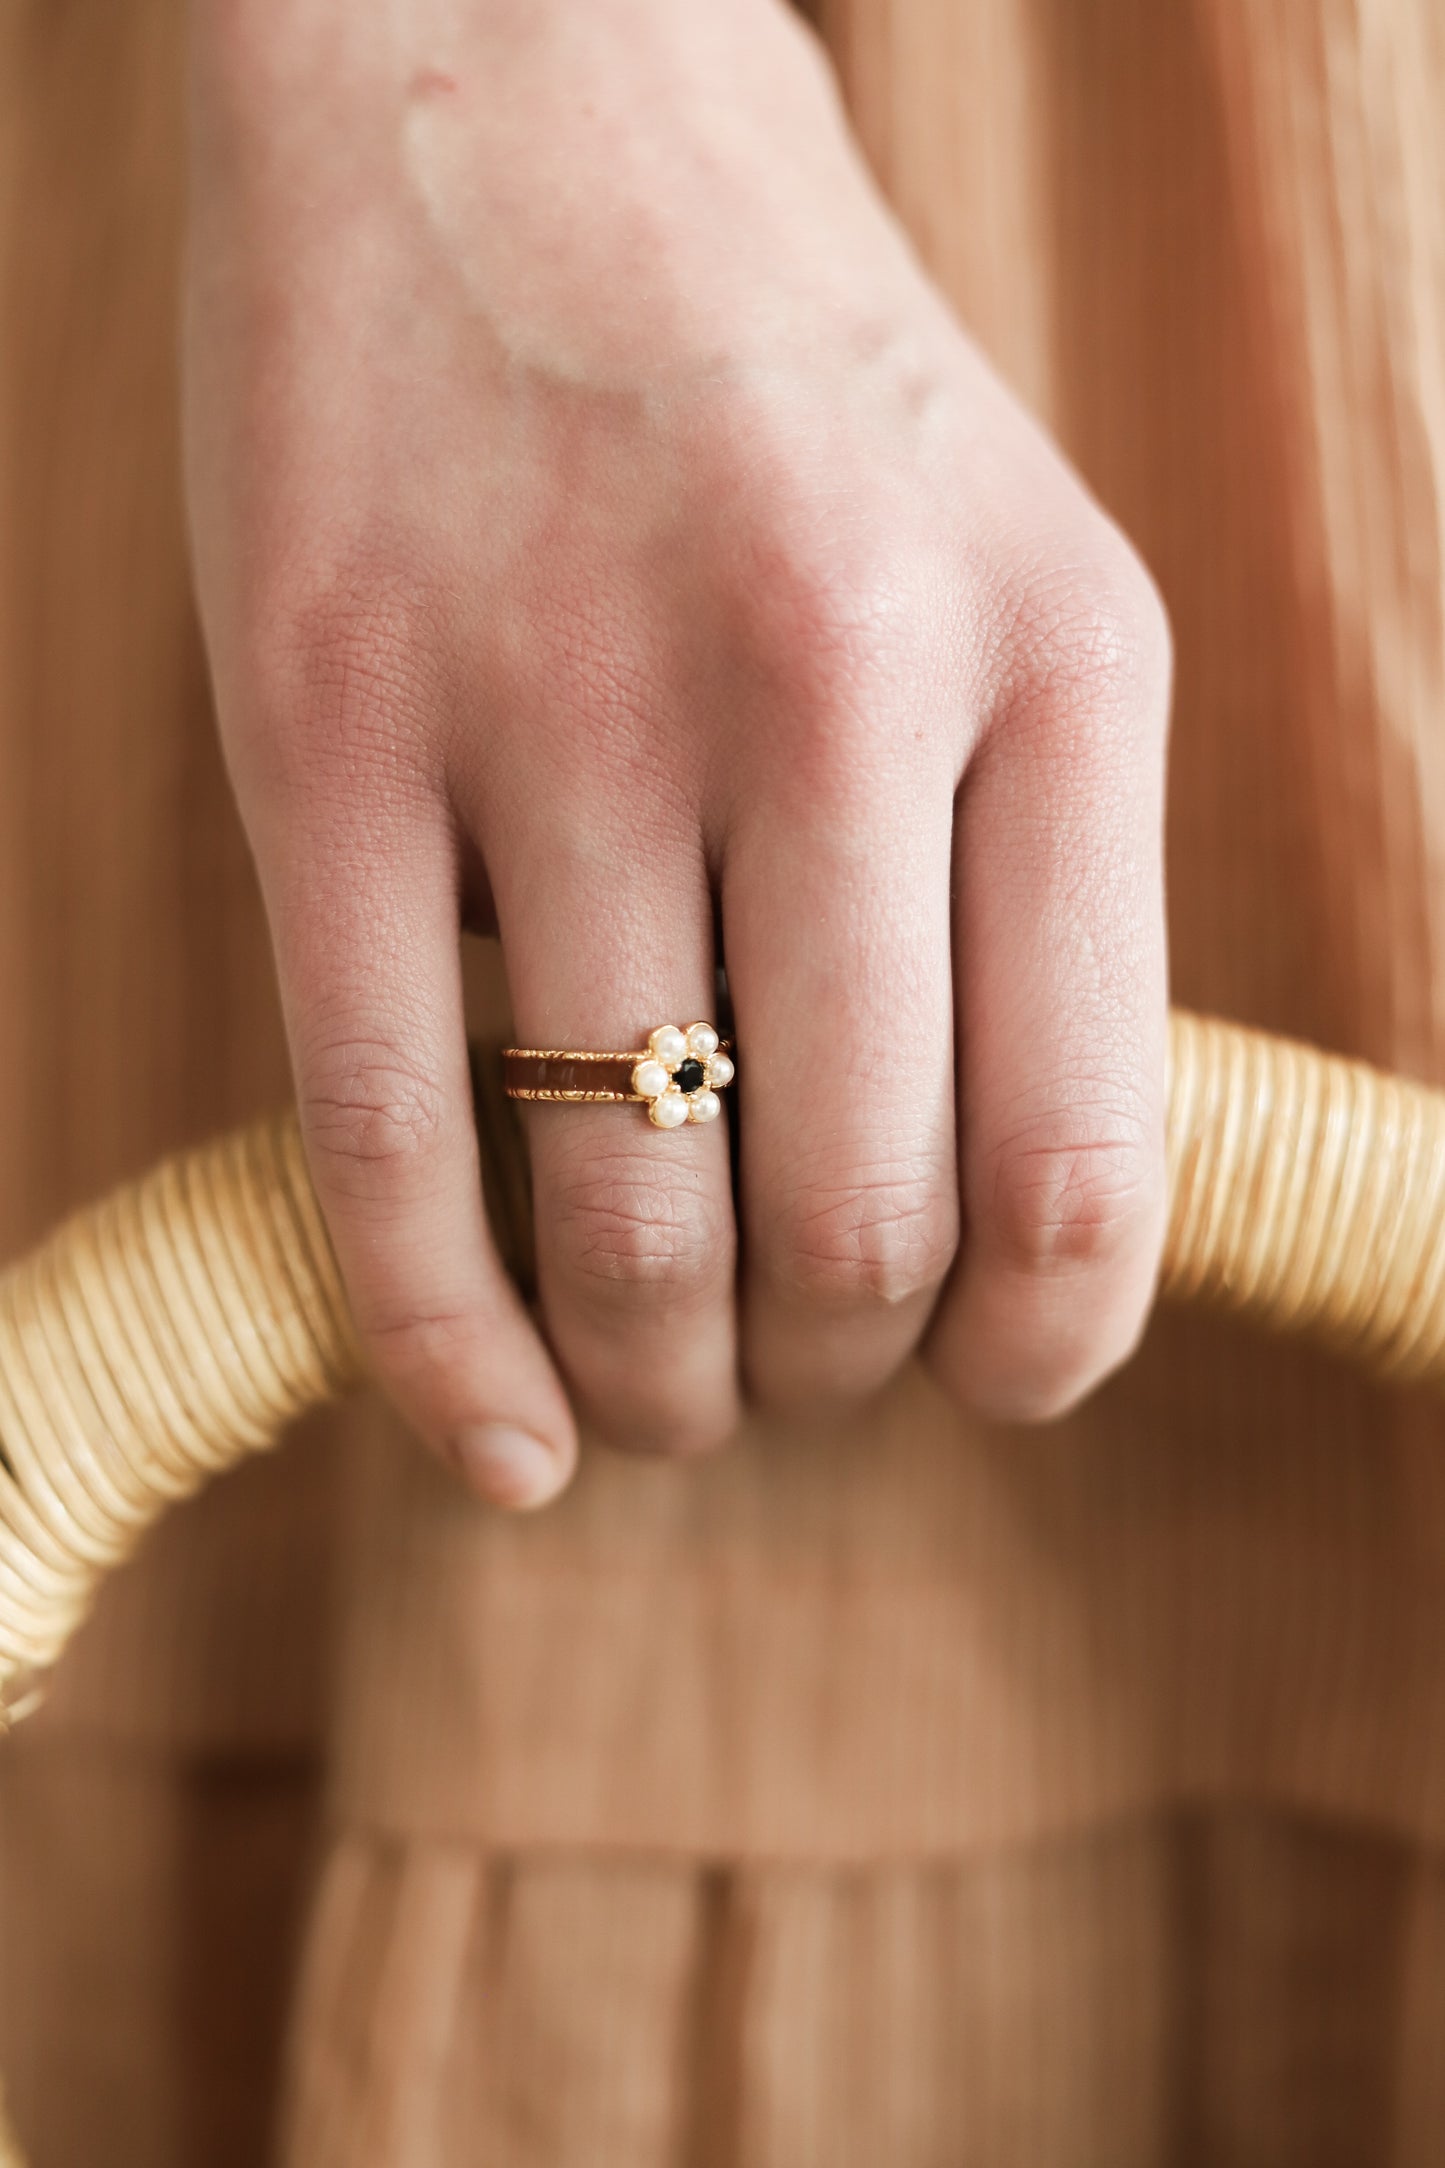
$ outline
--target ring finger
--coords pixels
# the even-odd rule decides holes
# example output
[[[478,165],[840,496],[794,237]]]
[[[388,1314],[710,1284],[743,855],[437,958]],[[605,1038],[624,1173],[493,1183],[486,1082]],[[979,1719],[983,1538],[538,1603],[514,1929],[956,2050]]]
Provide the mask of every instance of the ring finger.
[[[663,1129],[641,1104],[538,1104],[527,1109],[533,1173],[539,1290],[547,1333],[580,1415],[609,1442],[644,1450],[696,1451],[721,1443],[737,1423],[734,1303],[735,1236],[724,1116]],[[658,1026],[686,1027],[713,1014],[715,983],[712,910],[701,844],[678,839],[675,825],[657,821],[652,842],[639,840],[646,823],[604,834],[554,806],[544,835],[512,833],[506,849],[487,852],[519,1045],[540,1049],[642,1050]],[[522,870],[541,863],[550,869],[542,889]]]

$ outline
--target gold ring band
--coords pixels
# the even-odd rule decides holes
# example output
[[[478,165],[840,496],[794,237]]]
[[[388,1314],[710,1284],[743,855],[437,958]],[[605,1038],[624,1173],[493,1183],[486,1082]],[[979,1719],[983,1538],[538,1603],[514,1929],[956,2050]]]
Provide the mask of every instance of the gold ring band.
[[[503,1050],[503,1086],[509,1099],[566,1104],[633,1103],[645,1105],[653,1125],[666,1129],[714,1121],[721,1111],[718,1093],[732,1082],[735,1073],[730,1042],[723,1040],[713,1025],[702,1019],[688,1026],[662,1025],[651,1032],[645,1048],[619,1051],[510,1047]]]

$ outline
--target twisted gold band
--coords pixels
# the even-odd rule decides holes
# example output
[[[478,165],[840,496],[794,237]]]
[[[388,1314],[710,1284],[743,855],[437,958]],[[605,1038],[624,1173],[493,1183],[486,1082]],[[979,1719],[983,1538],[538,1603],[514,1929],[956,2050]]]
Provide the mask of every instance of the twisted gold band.
[[[639,1103],[642,1095],[635,1093],[600,1089],[592,1090],[514,1086],[510,1084],[506,1087],[508,1098],[521,1101],[568,1103]]]

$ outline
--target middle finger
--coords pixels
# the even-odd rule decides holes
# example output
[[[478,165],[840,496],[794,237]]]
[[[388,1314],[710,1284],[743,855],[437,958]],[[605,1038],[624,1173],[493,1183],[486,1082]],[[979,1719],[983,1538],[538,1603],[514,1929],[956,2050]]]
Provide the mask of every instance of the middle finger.
[[[771,799],[741,831],[723,872],[725,941],[742,1061],[742,1191],[746,1241],[743,1301],[745,1372],[760,1400],[782,1406],[816,1398],[860,1398],[881,1385],[911,1350],[923,1328],[957,1245],[948,892],[951,804],[948,778],[926,791],[915,777],[804,806]]]

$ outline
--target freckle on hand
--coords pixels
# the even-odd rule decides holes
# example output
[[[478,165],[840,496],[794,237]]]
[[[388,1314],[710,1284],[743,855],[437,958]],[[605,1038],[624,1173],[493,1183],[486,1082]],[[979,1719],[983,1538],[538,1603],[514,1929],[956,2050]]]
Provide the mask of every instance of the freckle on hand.
[[[410,95],[416,98],[431,98],[455,93],[459,87],[456,77],[440,69],[428,67],[419,70],[413,75],[409,87]]]

